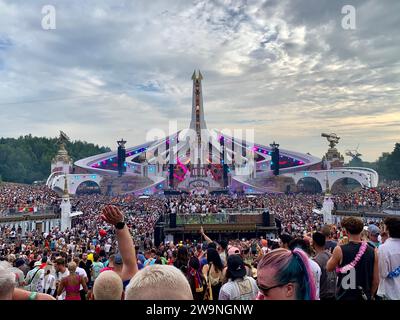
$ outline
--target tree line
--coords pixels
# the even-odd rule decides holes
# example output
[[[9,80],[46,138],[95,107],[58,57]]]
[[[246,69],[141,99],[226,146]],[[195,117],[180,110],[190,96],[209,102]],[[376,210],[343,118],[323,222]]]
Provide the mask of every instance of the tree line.
[[[35,181],[41,181],[46,180],[50,173],[51,161],[56,154],[59,148],[57,144],[58,138],[34,137],[31,134],[17,138],[0,138],[0,182],[2,181],[31,184]],[[66,142],[66,148],[70,156],[74,161],[97,154],[112,151],[108,148],[99,146],[85,141]]]
[[[58,138],[34,137],[31,134],[17,138],[0,138],[0,182],[2,181],[31,184],[32,182],[46,180],[50,173],[51,161],[56,154],[59,148],[57,144]],[[383,153],[376,162],[365,162],[358,157],[354,158],[349,162],[348,166],[355,167],[367,167],[376,170],[379,174],[381,181],[386,180],[391,181],[395,180],[400,181],[400,143],[396,143],[392,152]],[[97,154],[112,151],[107,147],[100,146],[84,141],[75,141],[66,143],[66,149],[74,161]]]
[[[365,167],[373,169],[377,171],[379,175],[380,181],[384,180],[391,181],[400,181],[400,143],[396,143],[392,152],[388,152],[382,153],[378,160],[374,162],[365,162],[361,159],[357,157],[352,159],[347,166],[356,167]]]

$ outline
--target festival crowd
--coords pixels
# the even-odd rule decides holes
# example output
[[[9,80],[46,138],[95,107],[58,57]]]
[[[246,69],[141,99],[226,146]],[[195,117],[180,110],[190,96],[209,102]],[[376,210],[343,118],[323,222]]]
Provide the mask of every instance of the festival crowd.
[[[90,195],[79,196],[72,199],[72,207],[84,213],[73,220],[72,228],[62,232],[55,226],[48,234],[32,230],[24,234],[7,225],[0,228],[0,299],[61,300],[128,300],[132,299],[237,300],[291,299],[304,300],[347,300],[400,299],[400,217],[390,217],[378,222],[366,222],[356,217],[345,217],[339,224],[325,225],[320,214],[312,210],[323,202],[323,195],[278,194],[247,197],[239,195],[150,197]],[[154,227],[160,216],[171,213],[188,214],[212,214],[234,210],[263,210],[267,208],[281,223],[279,238],[227,239],[218,241],[209,237],[206,230],[200,228],[197,240],[176,243],[167,241],[155,247],[153,240]],[[42,205],[57,204],[59,197],[44,187],[38,187],[4,184],[0,188],[0,209],[36,203]],[[400,187],[381,187],[374,190],[364,190],[354,193],[334,196],[334,202],[349,207],[381,207],[383,203],[395,202],[400,194]]]

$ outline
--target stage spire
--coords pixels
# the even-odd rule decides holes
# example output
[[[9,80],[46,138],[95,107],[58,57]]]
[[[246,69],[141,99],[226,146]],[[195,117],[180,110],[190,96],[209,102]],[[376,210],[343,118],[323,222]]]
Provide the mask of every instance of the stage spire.
[[[192,76],[193,83],[192,106],[192,116],[191,120],[190,129],[194,129],[198,135],[202,129],[206,129],[206,124],[204,118],[203,99],[202,90],[202,86],[201,82],[203,78],[200,69],[196,75],[196,69]]]

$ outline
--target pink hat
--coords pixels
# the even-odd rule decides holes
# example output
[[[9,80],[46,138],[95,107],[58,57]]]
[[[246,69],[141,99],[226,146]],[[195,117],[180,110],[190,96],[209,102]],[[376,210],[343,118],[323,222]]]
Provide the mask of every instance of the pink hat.
[[[237,247],[232,246],[228,251],[228,255],[231,255],[240,254],[240,249]]]

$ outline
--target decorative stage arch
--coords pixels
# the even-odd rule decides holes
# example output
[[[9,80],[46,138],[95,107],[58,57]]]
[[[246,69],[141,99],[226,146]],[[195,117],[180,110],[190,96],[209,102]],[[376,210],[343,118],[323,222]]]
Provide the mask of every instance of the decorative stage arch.
[[[96,188],[96,193],[101,193],[100,185],[96,182],[91,180],[87,180],[83,181],[77,186],[75,194],[86,193],[92,193],[90,192],[84,192],[90,190],[82,190],[85,186],[89,187]]]
[[[317,193],[321,193],[322,191],[322,185],[320,181],[317,178],[313,177],[303,177],[299,179],[297,183],[296,182],[297,191],[306,192]],[[301,186],[302,182],[303,183],[307,185],[302,187]]]
[[[334,193],[338,193],[342,191],[345,192],[354,191],[357,187],[362,188],[363,186],[363,185],[359,180],[349,177],[345,177],[336,180],[331,187],[332,192]],[[350,190],[349,191],[350,184],[349,186],[348,180],[355,182],[355,184],[353,184],[353,188]],[[342,185],[342,190],[338,189],[340,188],[340,184],[343,184]],[[348,183],[344,184],[341,183],[344,183],[346,182]]]
[[[92,182],[100,187],[100,183],[102,179],[102,176],[95,174],[66,174],[67,178],[68,194],[76,194],[76,191],[81,184],[87,182]],[[54,176],[48,182],[48,187],[54,190],[64,190],[65,179],[65,175],[60,175]]]

